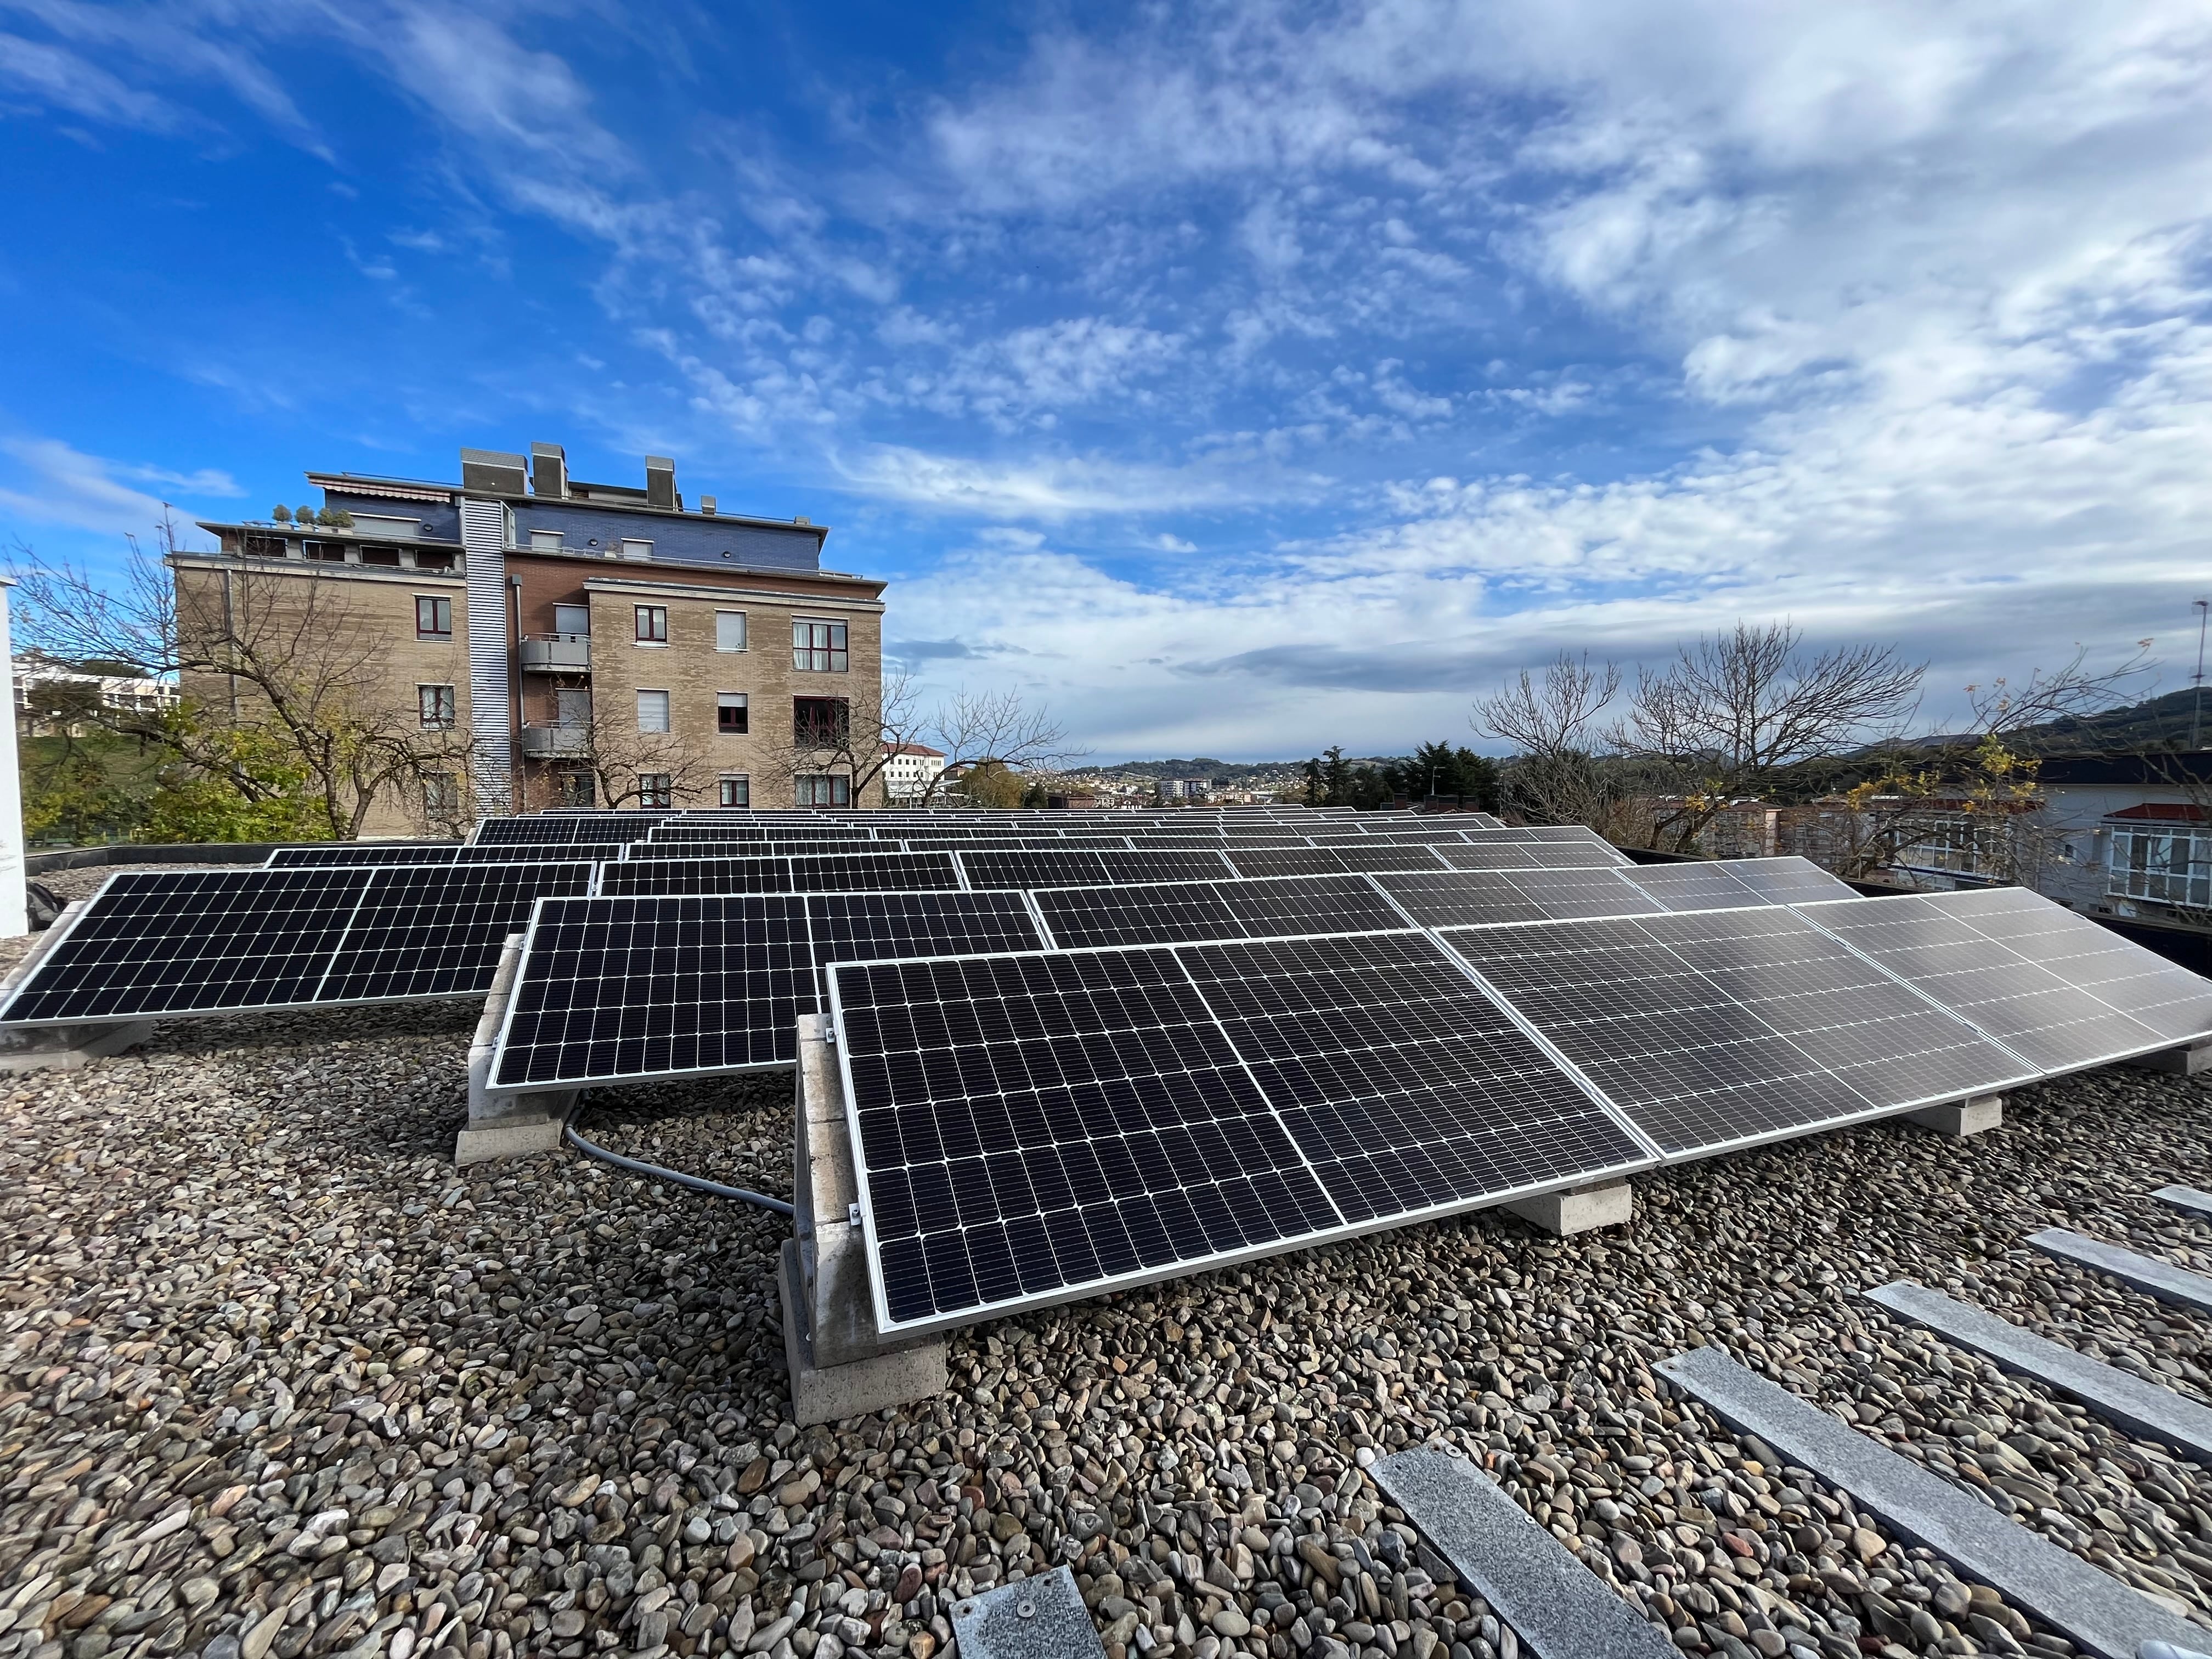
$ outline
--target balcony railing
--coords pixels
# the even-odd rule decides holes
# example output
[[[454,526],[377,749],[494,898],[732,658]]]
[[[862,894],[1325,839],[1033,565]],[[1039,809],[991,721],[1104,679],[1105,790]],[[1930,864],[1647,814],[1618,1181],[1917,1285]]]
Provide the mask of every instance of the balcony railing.
[[[543,726],[525,724],[520,732],[522,752],[526,758],[564,758],[586,754],[590,748],[590,728],[581,724]]]
[[[526,635],[520,641],[520,665],[525,672],[579,674],[590,672],[590,638],[589,635],[548,633]]]

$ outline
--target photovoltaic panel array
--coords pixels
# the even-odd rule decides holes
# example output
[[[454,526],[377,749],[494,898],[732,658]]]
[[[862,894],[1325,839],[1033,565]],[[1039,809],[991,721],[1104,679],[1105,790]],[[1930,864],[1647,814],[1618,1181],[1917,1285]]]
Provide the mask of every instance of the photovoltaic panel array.
[[[1031,896],[1054,942],[1065,948],[1373,931],[1403,927],[1403,919],[1364,877],[1337,876],[1036,890]]]
[[[2024,1079],[2021,1062],[1794,911],[1771,908],[1446,930],[1443,939],[1669,1156],[1699,1154],[1994,1090]]]
[[[2094,1065],[2195,1039],[2212,1031],[2212,983],[2031,892],[2018,888],[1808,905],[1803,914],[2047,1073]]]
[[[1073,1297],[1493,1200],[1514,1191],[1649,1164],[1647,1149],[1565,1077],[1421,933],[836,966],[829,970],[856,1154],[878,1277],[878,1319],[888,1329],[927,1328],[972,1320],[1004,1306]],[[1449,1053],[1439,1066],[1428,1050],[1448,1036]]]
[[[370,843],[340,842],[318,845],[281,847],[272,849],[262,867],[290,868],[325,866],[349,866],[399,864],[451,864],[465,851],[473,850],[456,842]],[[514,855],[510,850],[503,855],[511,860]]]
[[[1631,880],[1669,911],[1735,908],[1754,903],[1799,904],[1858,896],[1845,883],[1803,858],[1793,856],[1635,866]]]
[[[959,869],[950,853],[825,854],[787,857],[744,857],[633,860],[601,866],[598,891],[603,895],[636,896],[827,890],[957,890],[963,885]]]
[[[1019,893],[843,893],[648,899],[583,898],[547,902],[534,918],[494,1060],[495,1087],[551,1086],[789,1066],[796,1056],[795,1019],[819,1008],[818,965],[835,959],[1034,949],[1042,941]]]
[[[592,866],[539,860],[530,864],[125,872],[111,878],[0,1006],[0,1023],[59,1024],[485,992],[507,934],[522,927],[537,897],[585,891]]]

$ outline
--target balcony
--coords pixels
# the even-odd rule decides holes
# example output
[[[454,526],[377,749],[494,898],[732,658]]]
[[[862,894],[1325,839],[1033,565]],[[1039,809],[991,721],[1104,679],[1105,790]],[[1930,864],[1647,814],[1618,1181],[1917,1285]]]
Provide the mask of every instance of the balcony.
[[[520,750],[526,759],[569,759],[586,755],[590,750],[590,728],[581,724],[543,726],[525,724],[520,730]]]
[[[525,635],[520,641],[520,668],[526,672],[581,675],[590,673],[590,635],[578,634],[532,634]]]

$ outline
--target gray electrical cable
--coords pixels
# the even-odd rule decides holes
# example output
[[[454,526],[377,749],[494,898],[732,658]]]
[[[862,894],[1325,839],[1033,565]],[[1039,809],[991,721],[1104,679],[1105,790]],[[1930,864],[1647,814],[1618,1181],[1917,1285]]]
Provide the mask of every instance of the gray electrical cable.
[[[626,1171],[668,1182],[692,1190],[764,1208],[787,1218],[796,1215],[793,1204],[763,1194],[719,1183],[701,1177],[614,1153],[581,1136],[574,1127],[574,1121],[581,1103],[563,1122],[563,1135],[567,1142],[586,1155]]]

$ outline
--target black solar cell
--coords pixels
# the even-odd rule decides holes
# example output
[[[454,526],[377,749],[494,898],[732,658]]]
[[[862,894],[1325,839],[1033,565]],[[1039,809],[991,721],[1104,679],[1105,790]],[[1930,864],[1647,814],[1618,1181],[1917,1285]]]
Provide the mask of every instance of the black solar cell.
[[[292,868],[332,866],[354,867],[401,864],[437,865],[454,863],[461,852],[475,850],[452,842],[414,843],[369,843],[345,842],[276,848],[269,855],[262,868]],[[515,854],[506,851],[503,855],[510,860]]]
[[[1443,937],[1669,1155],[1698,1154],[1993,1090],[2022,1079],[2021,1063],[1785,908],[1768,908],[1454,930]]]
[[[841,967],[831,973],[884,1323],[894,1329],[956,1322],[1012,1305],[1073,1296],[1487,1200],[1521,1187],[1646,1161],[1643,1147],[1559,1072],[1421,935],[1405,934]]]
[[[506,1088],[647,1079],[790,1065],[796,1053],[795,1019],[818,1008],[817,966],[856,956],[896,957],[1034,949],[1042,939],[1019,893],[848,893],[549,901],[539,909],[493,1061],[494,1086]]]
[[[369,884],[313,999],[317,1002],[368,1000],[483,993],[489,988],[507,937],[526,927],[535,899],[583,894],[589,886],[592,866],[586,863],[536,863],[384,869]]]
[[[110,878],[63,939],[49,950],[0,1013],[0,1020],[39,1023],[109,1019],[189,1011],[236,1011],[292,1004],[311,999],[351,914],[376,872],[366,869],[246,870],[121,873]]]

